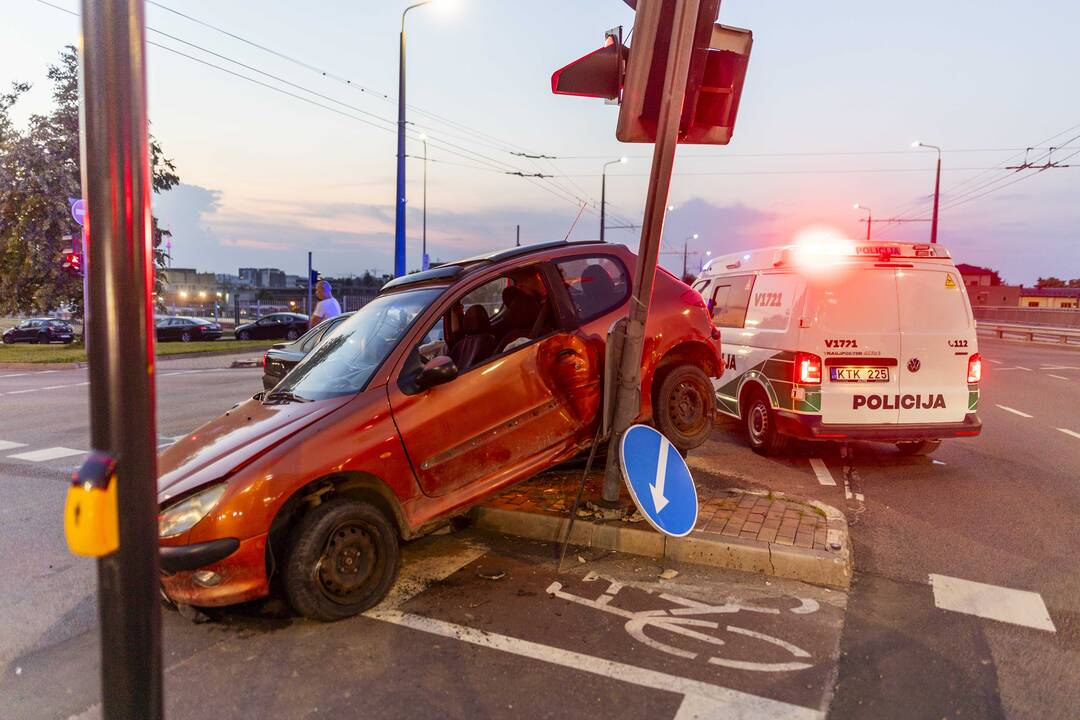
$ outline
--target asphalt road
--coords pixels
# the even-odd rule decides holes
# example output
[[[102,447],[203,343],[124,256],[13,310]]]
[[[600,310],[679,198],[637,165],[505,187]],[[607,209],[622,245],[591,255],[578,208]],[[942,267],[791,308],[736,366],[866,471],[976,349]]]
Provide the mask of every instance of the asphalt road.
[[[747,451],[735,423],[721,423],[712,440],[689,459],[700,482],[764,488],[822,500],[845,510],[852,525],[856,573],[851,595],[747,575],[684,566],[672,583],[656,579],[661,567],[629,555],[589,555],[568,575],[554,576],[548,547],[470,534],[429,538],[410,547],[402,592],[376,614],[328,627],[249,608],[229,612],[207,625],[194,625],[173,613],[165,614],[166,686],[169,717],[202,717],[211,705],[216,717],[250,717],[252,701],[264,717],[347,716],[361,703],[365,717],[703,717],[709,712],[750,717],[889,717],[955,717],[1072,718],[1080,704],[1080,385],[1080,351],[984,340],[983,436],[946,442],[931,458],[904,458],[889,446],[855,442],[844,457],[838,445],[801,445],[782,459],[761,458]],[[97,649],[93,563],[67,554],[60,524],[67,473],[87,447],[86,371],[66,370],[43,374],[0,371],[0,585],[0,717],[96,717]],[[778,646],[729,631],[719,642],[681,646],[693,659],[632,639],[626,618],[587,605],[617,586],[615,606],[634,612],[662,609],[662,594],[713,603],[726,599],[775,613],[744,609],[718,620],[717,633],[729,623],[806,649],[811,667],[790,673],[729,668],[708,661],[712,656],[765,665],[785,660]],[[165,443],[259,389],[258,372],[176,364],[159,367],[159,433]],[[814,600],[814,612],[792,613],[805,600]]]

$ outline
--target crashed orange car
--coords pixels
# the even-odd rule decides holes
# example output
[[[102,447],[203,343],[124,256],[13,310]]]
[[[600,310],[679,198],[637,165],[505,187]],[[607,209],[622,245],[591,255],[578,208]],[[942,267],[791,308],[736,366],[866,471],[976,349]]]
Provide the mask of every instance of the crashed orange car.
[[[353,615],[375,605],[391,589],[399,566],[399,543],[420,537],[498,490],[579,455],[593,443],[601,413],[606,338],[614,323],[628,313],[636,256],[623,246],[593,242],[534,245],[476,257],[392,280],[374,300],[334,330],[274,388],[247,400],[168,447],[159,458],[159,527],[163,593],[175,603],[205,608],[238,603],[281,592],[299,614],[328,622]],[[640,421],[654,424],[683,452],[702,444],[711,431],[715,404],[711,379],[721,373],[719,338],[699,294],[661,269],[657,274],[643,360]]]

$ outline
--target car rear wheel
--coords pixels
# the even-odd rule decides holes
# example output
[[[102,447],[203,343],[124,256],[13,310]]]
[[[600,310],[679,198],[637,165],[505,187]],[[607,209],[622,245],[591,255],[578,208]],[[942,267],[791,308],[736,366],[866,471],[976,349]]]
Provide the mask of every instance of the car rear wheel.
[[[296,340],[300,336],[297,330],[291,327],[286,334],[286,339],[290,341]]]
[[[239,340],[245,341],[250,339],[250,333],[246,330],[242,330],[236,335]]]
[[[775,413],[767,396],[763,390],[757,389],[750,391],[746,405],[742,410],[744,428],[750,448],[761,455],[772,455],[780,453],[787,447],[788,437],[778,432]]]
[[[708,377],[699,367],[692,365],[679,365],[666,374],[657,394],[654,412],[658,429],[683,453],[698,447],[707,440],[712,430],[715,403],[712,384]]]
[[[942,441],[939,439],[931,439],[927,440],[901,442],[895,443],[901,454],[911,456],[921,456],[930,454],[937,450],[940,446]]]
[[[5,334],[2,339],[4,344],[11,344],[15,342],[14,338],[13,336],[9,334]]]
[[[185,331],[180,334],[180,340],[185,343],[190,342],[192,338],[190,332]]]
[[[325,502],[306,514],[295,528],[283,575],[286,596],[293,609],[308,618],[326,622],[344,619],[369,609],[385,597],[394,583],[400,563],[397,531],[386,514],[370,503],[339,497]]]

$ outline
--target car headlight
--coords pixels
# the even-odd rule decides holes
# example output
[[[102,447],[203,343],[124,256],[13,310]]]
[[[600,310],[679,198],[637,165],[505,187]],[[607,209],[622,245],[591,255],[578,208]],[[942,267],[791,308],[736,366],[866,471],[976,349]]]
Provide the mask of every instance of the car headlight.
[[[217,505],[227,488],[227,483],[219,483],[193,495],[160,512],[158,517],[159,531],[159,537],[164,538],[173,537],[189,530],[205,517]]]

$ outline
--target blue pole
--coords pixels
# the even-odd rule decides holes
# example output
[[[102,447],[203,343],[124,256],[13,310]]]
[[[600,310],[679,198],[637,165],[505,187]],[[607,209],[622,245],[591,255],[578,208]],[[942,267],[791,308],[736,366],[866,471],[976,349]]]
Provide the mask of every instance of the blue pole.
[[[406,179],[405,159],[406,149],[406,139],[405,98],[406,88],[404,15],[403,14],[400,41],[398,109],[398,135],[395,232],[394,265],[394,277],[400,277],[406,274],[406,191],[405,187]]]

